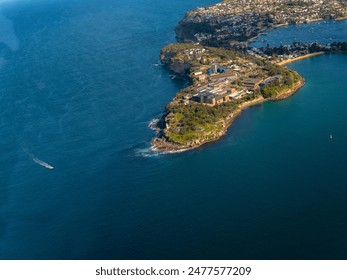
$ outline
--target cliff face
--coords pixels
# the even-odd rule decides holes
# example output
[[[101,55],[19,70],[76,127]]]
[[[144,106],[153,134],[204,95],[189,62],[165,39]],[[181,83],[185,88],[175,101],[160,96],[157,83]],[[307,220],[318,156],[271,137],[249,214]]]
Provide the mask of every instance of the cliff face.
[[[177,53],[170,51],[166,51],[162,49],[160,53],[160,59],[162,63],[168,65],[171,61],[172,58],[176,56]]]
[[[191,66],[190,65],[190,64],[183,61],[175,61],[171,63],[170,62],[169,67],[170,71],[174,72],[175,74],[180,76],[185,77],[189,74]]]
[[[167,66],[168,66],[169,70],[179,77],[183,77],[185,78],[189,77],[189,73],[191,69],[191,65],[189,62],[182,60],[184,59],[179,59],[176,57],[177,53],[176,52],[161,50],[160,56],[161,62]]]

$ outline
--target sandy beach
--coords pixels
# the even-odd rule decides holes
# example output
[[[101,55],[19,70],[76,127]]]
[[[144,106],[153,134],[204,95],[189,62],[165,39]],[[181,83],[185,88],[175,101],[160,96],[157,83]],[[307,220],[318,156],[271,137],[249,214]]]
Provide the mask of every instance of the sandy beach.
[[[315,56],[325,54],[325,52],[315,52],[317,53],[313,53],[297,57],[296,57],[292,59],[290,59],[277,63],[277,65],[282,66],[292,63],[292,62],[304,59]]]

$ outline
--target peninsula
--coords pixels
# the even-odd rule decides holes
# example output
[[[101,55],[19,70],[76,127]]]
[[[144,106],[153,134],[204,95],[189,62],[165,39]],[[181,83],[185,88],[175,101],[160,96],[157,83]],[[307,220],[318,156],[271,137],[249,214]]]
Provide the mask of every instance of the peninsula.
[[[176,32],[179,42],[167,46],[162,49],[160,55],[161,60],[175,76],[189,80],[189,86],[177,93],[173,100],[166,106],[165,111],[157,125],[158,135],[152,141],[154,149],[165,151],[181,151],[198,147],[206,143],[217,140],[224,135],[235,117],[246,107],[268,100],[277,100],[286,98],[294,93],[304,85],[304,79],[294,71],[283,66],[294,60],[322,53],[343,52],[347,51],[347,44],[338,42],[327,45],[322,45],[315,43],[295,43],[288,46],[259,48],[252,48],[247,45],[252,38],[274,26],[281,24],[292,24],[308,22],[323,19],[337,19],[345,17],[347,13],[346,2],[341,0],[298,0],[294,1],[268,0],[241,0],[239,1],[226,1],[222,3],[188,12],[185,17],[176,28]]]

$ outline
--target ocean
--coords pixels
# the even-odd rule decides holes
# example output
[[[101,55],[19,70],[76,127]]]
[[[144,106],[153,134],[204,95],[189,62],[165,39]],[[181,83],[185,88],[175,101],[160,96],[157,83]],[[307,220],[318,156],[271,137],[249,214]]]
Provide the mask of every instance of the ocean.
[[[217,2],[204,0],[176,1],[62,0],[9,0],[0,4],[0,259],[343,259],[347,258],[347,227],[346,148],[347,134],[346,55],[317,56],[289,65],[306,79],[306,85],[295,95],[280,102],[269,102],[246,109],[230,128],[227,135],[219,141],[188,152],[173,154],[158,154],[149,149],[155,133],[148,124],[161,115],[165,106],[187,83],[173,78],[159,60],[159,48],[175,41],[174,28],[187,10]],[[333,25],[324,31],[329,34]]]

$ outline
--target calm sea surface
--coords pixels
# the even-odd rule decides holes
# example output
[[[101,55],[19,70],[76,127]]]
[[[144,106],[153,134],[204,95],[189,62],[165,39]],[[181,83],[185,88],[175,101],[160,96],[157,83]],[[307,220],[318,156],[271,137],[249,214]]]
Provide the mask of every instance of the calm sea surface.
[[[315,57],[294,63],[290,66],[303,75],[308,83],[295,96],[283,101],[266,103],[245,110],[222,140],[190,152],[167,155],[159,155],[149,151],[150,140],[156,133],[148,128],[149,122],[160,115],[165,105],[185,84],[172,79],[166,69],[160,66],[158,56],[160,47],[175,41],[173,28],[188,10],[217,2],[204,0],[176,1],[152,0],[11,1],[0,3],[0,259],[230,259],[347,258],[347,195],[346,178],[347,134],[346,55],[331,55]],[[334,24],[320,32],[324,36],[340,24]],[[274,31],[282,39],[288,27]]]

